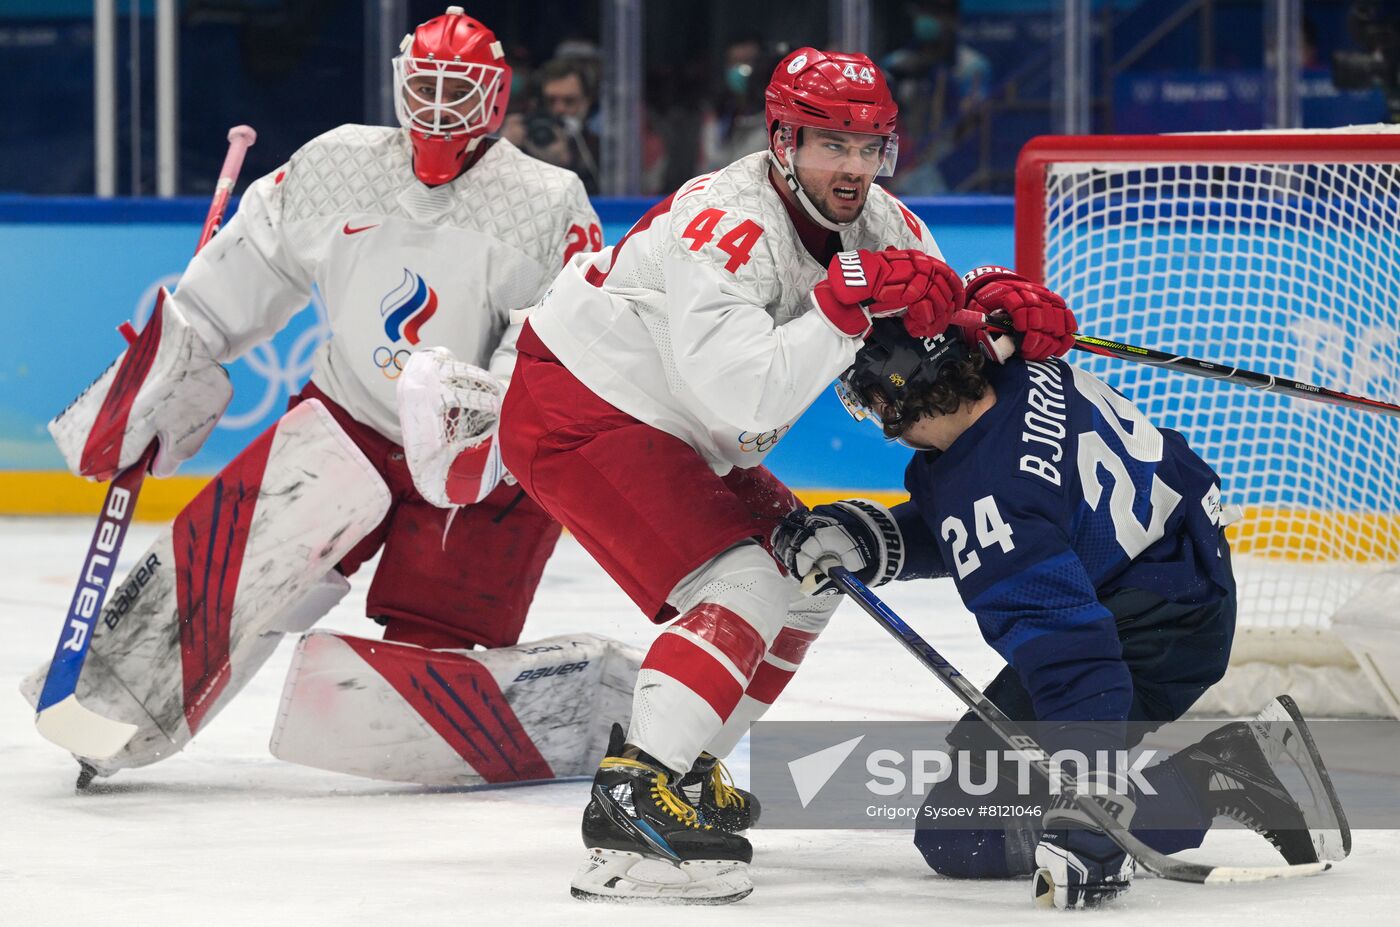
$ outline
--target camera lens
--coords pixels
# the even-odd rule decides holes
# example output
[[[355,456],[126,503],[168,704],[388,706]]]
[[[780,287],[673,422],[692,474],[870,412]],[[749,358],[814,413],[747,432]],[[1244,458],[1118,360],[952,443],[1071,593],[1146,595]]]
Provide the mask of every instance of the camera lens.
[[[559,124],[555,118],[547,114],[537,113],[529,117],[526,122],[526,134],[529,144],[538,148],[548,147],[556,142],[559,136]]]

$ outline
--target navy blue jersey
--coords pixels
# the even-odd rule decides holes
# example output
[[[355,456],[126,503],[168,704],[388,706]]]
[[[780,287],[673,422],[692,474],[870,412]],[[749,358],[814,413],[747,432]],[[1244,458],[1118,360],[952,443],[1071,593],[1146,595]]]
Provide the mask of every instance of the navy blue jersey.
[[[1155,428],[1129,400],[1091,375],[1057,359],[1029,363],[1016,359],[986,372],[998,399],[946,452],[917,452],[905,474],[911,501],[895,509],[911,551],[904,577],[934,572],[935,563],[952,576],[988,643],[1015,669],[1031,695],[1038,721],[1125,720],[1132,697],[1132,682],[1122,657],[1114,616],[1100,600],[1118,590],[1142,588],[1171,603],[1207,605],[1233,594],[1234,584],[1219,522],[1219,478],[1174,431]]]

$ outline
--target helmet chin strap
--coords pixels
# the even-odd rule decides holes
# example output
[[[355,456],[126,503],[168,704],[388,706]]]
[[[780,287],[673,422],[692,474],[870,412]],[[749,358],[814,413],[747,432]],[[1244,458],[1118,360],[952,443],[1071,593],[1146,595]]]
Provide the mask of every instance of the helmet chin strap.
[[[803,189],[791,165],[795,154],[795,149],[790,147],[785,149],[788,164],[784,165],[771,146],[769,150],[770,159],[777,166],[787,185],[807,215],[820,226],[834,232],[843,232],[851,228],[855,220],[844,223],[834,222],[822,214]]]

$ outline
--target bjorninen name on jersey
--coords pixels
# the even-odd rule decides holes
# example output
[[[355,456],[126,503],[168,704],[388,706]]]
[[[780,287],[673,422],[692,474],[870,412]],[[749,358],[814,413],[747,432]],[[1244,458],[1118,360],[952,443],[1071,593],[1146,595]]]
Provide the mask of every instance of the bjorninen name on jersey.
[[[1057,361],[1032,361],[1026,364],[1030,379],[1030,387],[1027,394],[1027,406],[1023,418],[1022,446],[1029,452],[1021,456],[1019,464],[1020,471],[1043,479],[1056,487],[1063,485],[1058,465],[1064,457],[1063,441],[1067,433],[1066,424],[1067,416],[1061,369]]]

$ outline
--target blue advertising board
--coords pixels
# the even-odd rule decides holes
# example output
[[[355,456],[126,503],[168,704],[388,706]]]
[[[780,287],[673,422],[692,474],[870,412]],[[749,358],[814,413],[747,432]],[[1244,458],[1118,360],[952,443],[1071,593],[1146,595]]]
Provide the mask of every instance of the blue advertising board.
[[[63,463],[46,430],[46,422],[104,370],[124,347],[116,326],[128,319],[140,326],[150,314],[159,285],[175,287],[196,239],[206,203],[195,201],[101,201],[58,198],[0,197],[0,264],[7,287],[9,334],[0,344],[0,471],[63,470]],[[189,475],[215,472],[274,420],[310,373],[312,354],[326,333],[325,310],[315,299],[276,336],[229,366],[236,393],[232,405],[201,453],[180,471]],[[782,479],[797,487],[898,489],[908,451],[884,441],[871,425],[853,423],[830,392],[820,398],[768,459]],[[1013,262],[1012,206],[1009,199],[949,198],[910,203],[933,231],[949,262],[961,271],[985,263]],[[597,200],[606,242],[615,242],[650,204],[649,199]]]

